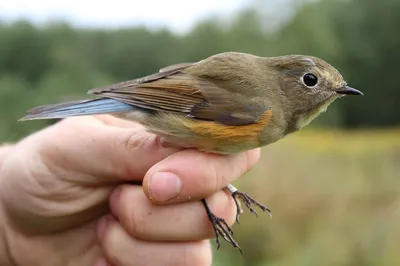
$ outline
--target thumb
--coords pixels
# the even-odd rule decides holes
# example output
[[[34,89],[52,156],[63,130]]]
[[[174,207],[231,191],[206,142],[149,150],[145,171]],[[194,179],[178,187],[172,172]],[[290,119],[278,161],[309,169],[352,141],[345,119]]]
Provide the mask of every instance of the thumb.
[[[129,180],[134,181],[141,181],[149,168],[153,165],[179,150],[178,148],[164,147],[159,137],[146,132],[144,128],[138,124],[107,116],[103,119],[84,117],[68,118],[44,130],[32,135],[18,145],[31,145],[30,151],[40,155],[42,161],[49,169],[58,173],[66,172],[65,178],[80,178],[79,183],[93,184],[98,185],[102,183],[111,183]]]

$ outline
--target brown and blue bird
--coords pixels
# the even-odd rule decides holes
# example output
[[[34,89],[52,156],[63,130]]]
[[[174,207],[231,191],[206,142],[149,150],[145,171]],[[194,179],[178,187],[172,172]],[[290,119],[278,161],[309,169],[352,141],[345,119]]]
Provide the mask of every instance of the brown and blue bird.
[[[89,90],[89,94],[98,96],[93,99],[69,102],[32,108],[22,120],[47,119],[60,119],[74,116],[106,114],[140,123],[150,132],[161,136],[169,144],[184,148],[196,148],[202,151],[223,154],[233,154],[268,145],[275,142],[288,134],[297,131],[308,124],[326,109],[335,100],[346,95],[363,95],[360,91],[348,86],[341,74],[331,65],[317,57],[301,55],[289,55],[273,57],[261,57],[250,54],[235,52],[227,52],[214,55],[198,62],[177,64],[163,68],[157,73],[148,76],[115,84],[107,87]],[[219,235],[236,247],[240,248],[232,236],[232,230],[224,220],[214,215],[208,207],[207,203],[203,198],[202,202],[216,234],[216,240],[219,248]],[[241,192],[231,184],[225,188],[231,193],[237,207],[237,222],[241,211],[238,199],[252,212],[256,214],[253,205],[270,212],[268,208],[258,202],[246,193]]]

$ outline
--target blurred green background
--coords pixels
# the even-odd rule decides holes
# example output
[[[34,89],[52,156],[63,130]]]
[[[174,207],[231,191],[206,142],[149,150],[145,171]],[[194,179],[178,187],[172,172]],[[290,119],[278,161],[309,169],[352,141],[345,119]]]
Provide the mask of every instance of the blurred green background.
[[[348,265],[400,265],[400,103],[400,0],[351,0],[287,1],[277,9],[268,9],[265,1],[249,1],[248,5],[229,19],[213,16],[201,20],[187,33],[177,33],[167,28],[155,29],[140,27],[117,29],[91,29],[75,28],[63,22],[54,22],[39,27],[27,21],[0,21],[0,141],[14,141],[54,122],[50,121],[16,122],[29,108],[39,105],[86,97],[89,89],[150,74],[167,65],[187,61],[196,61],[219,52],[230,51],[248,52],[263,56],[300,53],[321,57],[336,66],[344,75],[350,85],[363,91],[364,97],[347,97],[336,102],[321,116],[304,130],[263,149],[263,156],[257,167],[236,183],[271,208],[274,214],[273,219],[261,213],[258,219],[249,214],[244,216],[240,225],[234,225],[235,234],[244,252],[243,258],[226,243],[215,255],[215,265],[219,266]]]

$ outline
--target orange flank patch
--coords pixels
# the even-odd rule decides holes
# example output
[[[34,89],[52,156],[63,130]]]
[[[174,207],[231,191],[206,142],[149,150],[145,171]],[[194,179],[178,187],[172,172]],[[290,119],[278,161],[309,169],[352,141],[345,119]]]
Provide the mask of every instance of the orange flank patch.
[[[272,115],[272,111],[268,110],[259,121],[253,124],[241,126],[230,126],[207,121],[197,122],[193,122],[191,121],[189,126],[192,131],[200,135],[205,135],[215,139],[229,139],[232,141],[251,141],[256,140],[263,129],[267,126],[270,121]]]

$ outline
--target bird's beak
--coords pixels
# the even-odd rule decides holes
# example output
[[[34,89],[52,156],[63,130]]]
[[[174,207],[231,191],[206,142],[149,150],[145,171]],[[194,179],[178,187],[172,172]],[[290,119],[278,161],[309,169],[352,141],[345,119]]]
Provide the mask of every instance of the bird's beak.
[[[362,95],[364,94],[360,91],[354,88],[347,86],[345,86],[341,88],[337,90],[336,89],[336,93],[340,94],[351,95]]]

